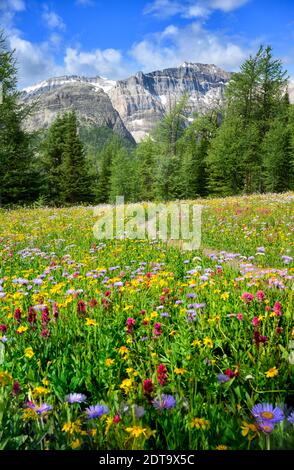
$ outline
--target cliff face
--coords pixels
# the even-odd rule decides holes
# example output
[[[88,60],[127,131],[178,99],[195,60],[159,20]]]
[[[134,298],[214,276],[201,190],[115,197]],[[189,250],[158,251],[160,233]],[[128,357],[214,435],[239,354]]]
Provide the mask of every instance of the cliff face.
[[[188,105],[191,116],[194,112],[202,111],[212,106],[218,101],[222,99],[225,85],[230,78],[230,74],[213,65],[193,64],[185,63],[179,67],[167,69],[145,74],[140,72],[126,80],[119,80],[114,87],[109,90],[109,95],[114,106],[118,111],[128,129],[137,142],[152,130],[155,124],[181,97],[185,92],[188,96]]]
[[[179,67],[148,73],[139,72],[125,80],[120,80],[116,82],[99,77],[93,77],[67,76],[50,79],[23,90],[22,100],[35,106],[33,114],[27,121],[26,126],[28,130],[35,130],[49,126],[56,116],[58,112],[62,113],[71,109],[75,110],[80,121],[93,126],[108,126],[124,138],[139,141],[150,132],[156,123],[185,93],[188,97],[188,109],[192,119],[193,113],[207,109],[222,99],[225,85],[230,78],[230,74],[212,65],[184,63]]]
[[[33,105],[32,115],[27,119],[25,127],[28,131],[32,131],[49,127],[59,113],[61,114],[68,111],[74,110],[81,125],[93,127],[93,126],[100,127],[105,126],[110,128],[122,137],[132,141],[133,139],[120,117],[119,113],[115,110],[108,96],[102,89],[83,82],[77,83],[75,81],[74,85],[70,83],[60,84],[57,86],[47,87],[41,90],[35,90],[33,95],[25,95],[22,100]]]

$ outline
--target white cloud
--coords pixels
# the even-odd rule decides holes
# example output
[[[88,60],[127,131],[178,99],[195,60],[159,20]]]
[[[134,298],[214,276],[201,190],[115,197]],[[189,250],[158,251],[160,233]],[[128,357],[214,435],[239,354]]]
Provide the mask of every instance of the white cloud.
[[[115,49],[106,49],[104,50],[98,49],[91,51],[81,51],[75,48],[67,48],[64,60],[64,68],[67,74],[100,75],[113,78],[121,78],[128,75],[127,68],[125,67],[121,53]]]
[[[36,45],[16,35],[11,35],[9,38],[10,47],[15,50],[18,67],[18,73],[19,83],[21,87],[31,84],[55,74],[59,71],[49,50],[47,42],[37,46]]]
[[[203,28],[199,22],[194,22],[183,28],[177,28],[172,25],[168,26],[164,31],[151,35],[147,38],[133,46],[130,52],[131,56],[135,59],[143,70],[148,71],[160,68],[166,68],[176,66],[185,61],[204,63],[211,63],[229,70],[235,70],[245,58],[248,52],[225,37],[222,37]]]
[[[153,2],[146,5],[144,9],[144,14],[151,14],[160,18],[168,18],[177,15],[186,18],[204,18],[210,15],[215,10],[220,10],[226,12],[228,12],[243,6],[251,0],[184,0],[180,1],[176,0],[154,0]]]
[[[25,10],[26,7],[25,4],[24,0],[0,0],[0,10],[11,10],[16,12]]]
[[[65,30],[65,23],[64,23],[62,18],[55,12],[51,10],[51,12],[46,4],[44,7],[43,15],[42,13],[42,18],[45,22],[49,28],[54,29]]]

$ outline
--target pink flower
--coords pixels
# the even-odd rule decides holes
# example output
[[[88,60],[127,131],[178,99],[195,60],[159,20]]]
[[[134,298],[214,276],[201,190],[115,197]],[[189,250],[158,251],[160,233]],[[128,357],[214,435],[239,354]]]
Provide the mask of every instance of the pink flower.
[[[265,293],[263,291],[259,290],[258,292],[257,290],[256,297],[258,301],[263,301],[265,298]]]
[[[22,321],[21,320],[21,311],[18,307],[16,310],[15,308],[15,312],[14,317],[17,321],[18,322]]]
[[[42,311],[41,318],[42,325],[45,326],[48,324],[49,320],[49,312],[48,307],[45,306]]]
[[[247,304],[251,303],[254,299],[254,295],[250,293],[246,292],[244,292],[241,297],[243,301]]]
[[[146,395],[150,395],[153,392],[154,388],[154,387],[153,383],[151,379],[148,379],[144,380],[143,384],[143,388],[144,392]]]
[[[242,319],[244,318],[242,313],[238,313],[237,315],[237,319],[240,321],[244,320]]]
[[[167,381],[167,370],[165,365],[164,364],[160,364],[157,369],[157,379],[160,385],[162,386],[166,385]]]
[[[136,320],[134,318],[130,317],[128,317],[126,321],[127,329],[127,331],[130,335],[133,331],[133,329],[136,323]]]
[[[119,415],[115,415],[113,418],[113,422],[114,424],[118,424],[121,420],[121,417]]]
[[[274,307],[273,309],[276,316],[281,316],[282,314],[282,306],[279,302],[275,302]]]
[[[162,323],[155,323],[153,333],[156,336],[160,336],[162,335],[161,324]]]
[[[86,312],[86,305],[84,301],[83,300],[79,300],[78,302],[77,309],[78,314],[85,314]]]
[[[252,325],[255,327],[259,325],[259,321],[258,317],[255,316],[252,320]]]

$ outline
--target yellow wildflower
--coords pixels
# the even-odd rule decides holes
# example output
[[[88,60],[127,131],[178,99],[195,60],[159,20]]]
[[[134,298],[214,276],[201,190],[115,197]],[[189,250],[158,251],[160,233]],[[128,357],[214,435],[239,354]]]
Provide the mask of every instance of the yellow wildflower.
[[[34,409],[30,408],[25,408],[22,413],[22,419],[25,421],[36,420],[38,416],[37,413]]]
[[[175,374],[178,375],[184,375],[187,371],[186,369],[182,368],[175,368],[174,371]]]
[[[127,355],[129,353],[129,349],[125,346],[121,346],[118,350],[119,354],[122,355]]]
[[[74,440],[71,444],[71,448],[73,449],[76,449],[80,447],[82,443],[80,439],[78,439]]]
[[[24,352],[25,357],[30,358],[32,358],[34,355],[35,354],[32,348],[33,347],[27,347]]]
[[[28,327],[26,326],[21,326],[15,331],[19,334],[21,334],[28,330]]]
[[[38,386],[34,388],[32,392],[32,395],[35,397],[43,395],[46,395],[50,393],[49,389],[42,386]]]
[[[258,434],[258,427],[254,424],[248,423],[245,421],[243,421],[242,424],[241,428],[242,430],[242,434],[245,438],[247,436],[250,441],[254,439]]]
[[[134,383],[132,379],[128,378],[129,379],[124,379],[119,387],[123,390],[125,394],[128,394],[132,388]]]
[[[126,369],[127,374],[130,376],[134,376],[134,377],[138,375],[138,374],[139,373],[132,368],[130,367]]]
[[[227,292],[223,292],[225,293],[221,294],[221,296],[220,296],[222,300],[228,300],[230,294]]]
[[[193,347],[201,347],[202,343],[202,341],[197,339],[196,339],[191,342],[193,343],[191,343]]]
[[[216,450],[228,450],[229,449],[228,446],[224,445],[218,445],[216,448]]]
[[[107,367],[111,367],[114,363],[116,361],[112,360],[114,359],[108,358],[105,360],[105,364]]]
[[[6,385],[12,381],[12,375],[5,371],[2,372],[0,372],[0,386],[2,386]]]
[[[105,435],[107,435],[109,431],[111,426],[112,426],[113,422],[113,417],[109,416],[106,418],[106,422]]]
[[[48,386],[49,384],[49,380],[46,378],[45,377],[42,381],[43,385]]]
[[[92,319],[91,319],[87,317],[86,320],[86,326],[96,326],[97,324],[96,320]]]
[[[159,314],[155,311],[153,311],[153,313],[152,311],[150,315],[151,319],[152,319],[157,317],[158,315]]]
[[[205,418],[193,418],[191,424],[191,428],[202,429],[204,430],[208,428],[210,424],[210,422],[209,421],[204,419]]]
[[[210,347],[208,348],[212,348],[213,346],[213,341],[211,340],[212,339],[206,336],[203,341],[204,345]]]
[[[69,434],[80,433],[81,431],[81,422],[79,419],[74,422],[68,422],[63,425],[62,430],[64,432]]]
[[[148,430],[149,429],[138,426],[135,426],[131,427],[127,427],[126,430],[130,435],[132,437],[137,438],[141,436],[142,435],[145,437],[147,437],[147,432]]]
[[[178,333],[177,332],[176,330],[172,330],[169,334],[169,336],[174,336]]]
[[[265,374],[267,378],[272,378],[278,375],[278,373],[279,373],[277,368],[275,367],[271,368],[265,373]]]

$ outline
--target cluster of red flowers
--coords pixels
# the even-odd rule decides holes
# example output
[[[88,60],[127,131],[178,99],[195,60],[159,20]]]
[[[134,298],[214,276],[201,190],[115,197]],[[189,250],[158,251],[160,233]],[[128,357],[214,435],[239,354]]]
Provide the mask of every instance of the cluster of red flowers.
[[[163,334],[161,327],[162,329],[162,327],[161,323],[157,322],[159,323],[155,323],[153,332],[154,336],[158,337],[162,335],[162,332]]]
[[[136,323],[136,320],[134,318],[130,317],[128,317],[126,321],[127,331],[127,333],[132,334],[133,332],[134,327]]]
[[[157,377],[158,383],[162,386],[166,385],[166,384],[168,380],[167,373],[167,369],[165,365],[164,364],[160,364],[157,369]]]
[[[145,394],[147,395],[151,395],[154,389],[154,387],[153,383],[151,379],[145,379],[143,383],[143,389]]]

